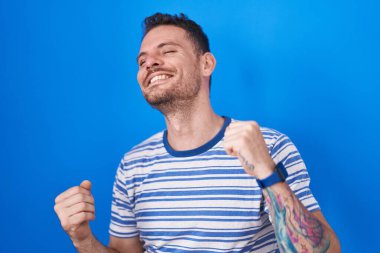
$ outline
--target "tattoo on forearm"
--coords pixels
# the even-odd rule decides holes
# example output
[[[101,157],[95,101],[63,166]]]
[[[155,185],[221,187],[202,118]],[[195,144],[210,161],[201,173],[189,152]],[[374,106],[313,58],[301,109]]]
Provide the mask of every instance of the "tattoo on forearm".
[[[254,171],[255,168],[253,164],[249,163],[247,159],[239,152],[239,155],[242,160],[243,164],[243,166],[245,166],[252,171]]]
[[[301,202],[299,202],[295,195],[290,192],[285,197],[281,194],[274,193],[270,188],[265,188],[264,193],[271,214],[276,236],[281,252],[300,252],[304,253],[309,252],[326,252],[330,245],[330,237],[329,233],[318,219],[308,212]]]

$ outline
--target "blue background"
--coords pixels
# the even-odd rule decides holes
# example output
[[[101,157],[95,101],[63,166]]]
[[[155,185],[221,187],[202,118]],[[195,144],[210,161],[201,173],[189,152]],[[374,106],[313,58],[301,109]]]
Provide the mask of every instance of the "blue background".
[[[112,187],[115,171],[123,154],[134,145],[165,127],[162,116],[147,105],[140,92],[136,79],[137,65],[135,61],[141,37],[141,23],[144,17],[159,11],[173,13],[184,12],[203,26],[210,39],[211,48],[218,62],[213,78],[211,99],[217,113],[240,119],[255,119],[262,125],[274,128],[287,134],[297,145],[308,167],[312,180],[312,189],[319,202],[326,217],[340,238],[343,252],[369,252],[374,250],[379,236],[379,166],[377,161],[379,137],[379,68],[380,64],[379,5],[377,1],[328,0],[312,1],[147,1],[10,1],[0,0],[0,7],[0,206],[0,252],[75,252],[70,241],[61,228],[53,209],[55,197],[67,188],[78,184],[84,179],[92,180],[98,218],[92,224],[93,231],[103,243],[107,243]]]

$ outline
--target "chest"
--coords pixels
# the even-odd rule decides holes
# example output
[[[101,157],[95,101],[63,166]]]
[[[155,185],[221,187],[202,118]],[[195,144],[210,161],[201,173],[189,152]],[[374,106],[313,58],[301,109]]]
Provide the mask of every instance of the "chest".
[[[159,162],[151,164],[148,175],[141,184],[134,191],[135,200],[134,211],[138,227],[141,231],[160,228],[175,229],[182,230],[196,228],[201,229],[214,228],[243,229],[255,227],[261,224],[260,215],[262,211],[262,193],[255,179],[245,173],[238,160],[230,157],[225,159],[221,158],[217,159],[181,159],[165,163]]]

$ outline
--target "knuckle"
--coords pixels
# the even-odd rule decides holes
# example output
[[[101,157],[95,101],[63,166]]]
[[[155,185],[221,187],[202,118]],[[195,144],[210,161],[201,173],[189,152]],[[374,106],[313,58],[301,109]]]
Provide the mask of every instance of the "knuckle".
[[[80,194],[78,195],[79,201],[83,202],[84,200],[85,202],[85,195],[84,194]]]
[[[81,223],[85,221],[89,220],[90,216],[89,218],[89,213],[83,212],[81,213],[80,214],[79,221],[77,222]]]
[[[243,129],[244,129],[243,133],[252,132],[254,129],[253,125],[249,124],[246,124]]]
[[[86,213],[85,212],[81,212],[79,215],[80,221],[82,221],[86,219]]]
[[[242,138],[245,138],[251,135],[251,131],[245,131],[243,132],[242,132],[241,136],[242,134]]]
[[[56,196],[55,200],[54,198],[55,203],[58,203],[62,201],[62,199],[64,196],[66,192],[67,191],[63,192]]]
[[[256,129],[259,128],[259,125],[256,121],[252,121],[251,124],[252,127]]]
[[[62,220],[61,223],[62,228],[65,230],[69,230],[70,229],[70,225],[66,220]]]
[[[56,213],[59,217],[63,215],[64,213],[64,208],[60,205],[56,205],[55,204],[54,209]]]
[[[83,216],[83,212],[78,212],[80,213],[77,213],[72,216],[71,217],[72,222],[71,220],[71,222],[74,224],[78,224],[78,223],[82,222]]]
[[[87,203],[83,202],[81,203],[80,204],[80,208],[81,210],[85,210],[87,206]]]
[[[249,141],[251,134],[248,132],[244,132],[242,136],[242,139],[243,143],[247,143]]]

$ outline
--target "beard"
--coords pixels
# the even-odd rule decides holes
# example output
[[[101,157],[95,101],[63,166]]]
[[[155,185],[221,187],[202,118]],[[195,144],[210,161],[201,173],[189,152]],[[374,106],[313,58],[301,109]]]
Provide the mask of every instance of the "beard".
[[[192,106],[194,100],[197,96],[200,90],[201,85],[201,81],[200,72],[196,65],[194,71],[188,74],[181,80],[179,80],[172,84],[170,88],[162,89],[155,87],[153,91],[147,92],[143,94],[147,102],[154,108],[166,115],[167,114],[174,113],[180,111],[185,111]]]

